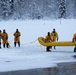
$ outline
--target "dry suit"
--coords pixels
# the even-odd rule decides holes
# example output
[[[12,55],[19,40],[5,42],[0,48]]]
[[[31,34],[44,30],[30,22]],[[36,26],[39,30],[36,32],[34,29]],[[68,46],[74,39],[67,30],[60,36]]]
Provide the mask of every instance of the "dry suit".
[[[1,45],[2,35],[1,29],[0,31],[0,47],[1,49]]]
[[[72,42],[76,42],[76,32],[73,36]],[[74,52],[76,52],[76,46],[75,44]]]
[[[52,42],[56,42],[56,39],[58,42],[58,34],[55,30],[54,28],[53,30],[50,34],[51,39],[52,37]],[[54,48],[55,50],[55,45]]]
[[[16,48],[16,43],[18,43],[19,48],[20,46],[20,38],[21,34],[18,30],[17,28],[16,32],[14,32],[13,36],[14,34],[14,45]]]
[[[45,43],[48,43],[52,41],[52,40],[50,36],[50,32],[48,32],[47,36],[45,38]],[[46,49],[46,51],[51,51],[49,49],[53,47],[51,46],[47,46]]]
[[[3,30],[2,37],[3,43],[3,45],[4,49],[6,44],[7,49],[9,45],[8,40],[8,34],[4,31],[6,30]]]

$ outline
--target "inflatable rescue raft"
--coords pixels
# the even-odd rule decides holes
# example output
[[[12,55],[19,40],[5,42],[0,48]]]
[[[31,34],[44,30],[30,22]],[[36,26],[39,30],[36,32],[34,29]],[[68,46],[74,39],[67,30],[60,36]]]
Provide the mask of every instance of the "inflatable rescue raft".
[[[43,37],[39,37],[38,40],[41,45],[46,46],[75,46],[76,44],[76,42],[69,41],[65,41],[55,42],[46,43],[44,42],[44,38]]]

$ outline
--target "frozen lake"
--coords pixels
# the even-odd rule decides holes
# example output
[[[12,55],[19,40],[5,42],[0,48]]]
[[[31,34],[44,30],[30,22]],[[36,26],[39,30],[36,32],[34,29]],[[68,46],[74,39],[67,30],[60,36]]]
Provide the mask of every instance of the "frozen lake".
[[[1,30],[5,29],[8,34],[9,38],[8,36],[8,40],[9,42],[11,47],[9,49],[1,47],[3,48],[0,51],[0,72],[16,71],[23,70],[24,72],[30,70],[28,69],[42,68],[53,67],[57,67],[57,64],[60,63],[65,63],[76,62],[76,58],[75,60],[72,56],[76,55],[76,53],[73,52],[74,47],[73,46],[71,47],[72,46],[66,47],[56,47],[56,50],[53,49],[53,47],[51,52],[46,52],[46,48],[45,47],[40,45],[37,39],[39,37],[45,37],[47,34],[47,32],[51,32],[53,29],[54,27],[58,33],[59,37],[59,40],[57,41],[71,41],[73,37],[73,35],[76,31],[76,20],[72,19],[69,20],[61,19],[61,21],[59,20],[27,20],[5,21],[0,21],[0,30]],[[13,33],[17,30],[15,29],[19,29],[19,30],[21,33],[21,38],[20,36],[21,41],[21,45],[20,49],[19,47],[14,48],[14,38]]]
[[[14,71],[4,72],[0,72],[0,75],[76,75],[76,63],[61,63],[63,64],[58,64],[58,66],[56,67],[51,68],[53,67],[49,68],[51,67],[48,68],[44,68],[40,69],[42,68],[34,69],[24,70]]]

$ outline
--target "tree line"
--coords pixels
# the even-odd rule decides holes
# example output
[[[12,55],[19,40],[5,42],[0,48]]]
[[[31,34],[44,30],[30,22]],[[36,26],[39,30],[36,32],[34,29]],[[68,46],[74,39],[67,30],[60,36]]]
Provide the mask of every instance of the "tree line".
[[[52,19],[67,18],[76,18],[76,0],[0,0],[0,17],[1,21],[3,19],[7,20],[10,19]]]

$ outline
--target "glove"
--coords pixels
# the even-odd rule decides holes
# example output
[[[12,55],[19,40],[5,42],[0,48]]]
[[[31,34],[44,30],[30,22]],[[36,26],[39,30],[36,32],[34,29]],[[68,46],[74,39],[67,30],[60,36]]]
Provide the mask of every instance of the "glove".
[[[57,40],[58,42],[58,37]]]

